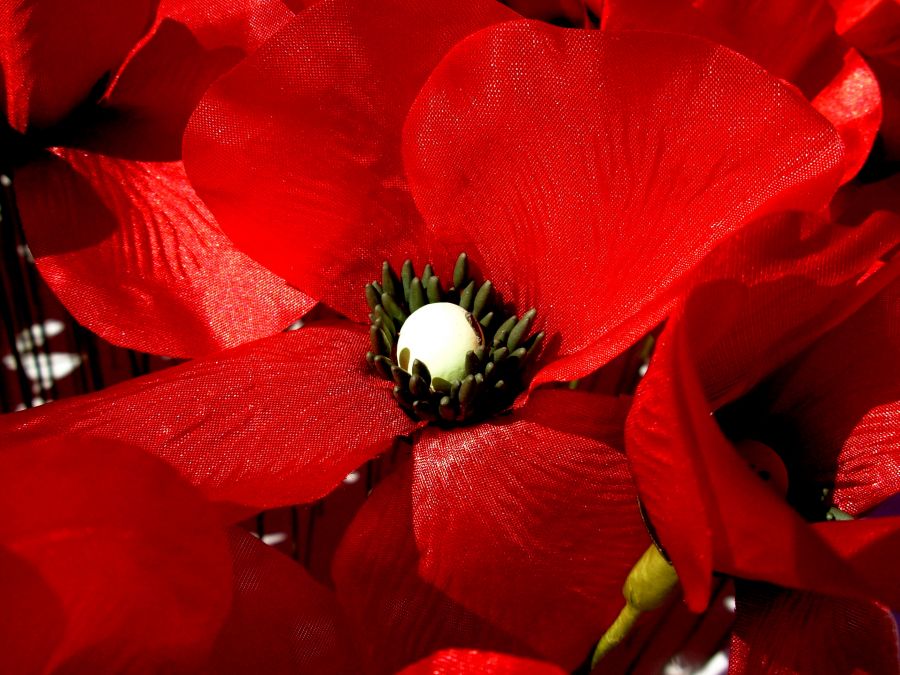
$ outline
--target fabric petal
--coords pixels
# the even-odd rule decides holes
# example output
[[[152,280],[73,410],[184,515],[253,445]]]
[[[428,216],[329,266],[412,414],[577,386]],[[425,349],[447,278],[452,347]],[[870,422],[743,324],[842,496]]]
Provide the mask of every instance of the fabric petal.
[[[894,282],[861,310],[817,342],[766,384],[760,398],[764,399],[770,412],[761,436],[766,442],[790,448],[795,470],[814,484],[834,484],[834,504],[854,516],[863,513],[900,491],[900,384],[896,375],[900,370],[900,283]]]
[[[131,161],[78,150],[58,150],[17,171],[14,184],[26,237],[41,274],[66,307],[81,322],[112,343],[148,352],[179,357],[200,355],[277,332],[301,317],[315,302],[235,249],[191,187],[180,163]]]
[[[689,351],[686,335],[675,318],[662,335],[650,371],[638,390],[628,422],[626,445],[644,506],[662,543],[679,573],[689,608],[702,609],[709,595],[710,572],[714,569],[739,577],[769,581],[781,585],[839,595],[897,600],[892,580],[879,577],[861,550],[842,550],[834,523],[827,523],[828,531],[821,532],[800,518],[784,499],[755,474],[723,435],[713,418]],[[884,519],[873,533],[871,524],[854,523],[853,539],[890,552],[900,545],[900,519]]]
[[[896,627],[889,613],[873,603],[843,599],[835,599],[815,594],[790,591],[758,583],[740,582],[736,590],[736,621],[732,634],[729,673],[769,673],[781,675],[832,672],[894,675],[899,672]]]
[[[226,232],[242,249],[304,291],[359,321],[366,317],[366,307],[359,300],[361,288],[378,274],[383,259],[399,264],[409,256],[421,265],[437,257],[421,239],[421,222],[408,193],[400,156],[400,131],[407,109],[431,70],[452,44],[479,28],[517,15],[493,0],[471,0],[447,12],[443,5],[402,0],[374,4],[360,0],[324,0],[302,13],[254,55],[210,88],[192,119],[185,138],[185,161],[192,181]]]
[[[842,171],[842,146],[834,130],[793,91],[738,55],[695,38],[665,34],[568,31],[521,20],[488,29],[460,43],[438,66],[412,106],[404,131],[404,157],[411,188],[424,219],[445,245],[462,246],[520,313],[536,306],[542,328],[550,334],[547,363],[534,382],[577,378],[607,362],[660,321],[681,278],[719,241],[742,227],[751,217],[786,208],[820,208],[832,194]]]
[[[350,472],[389,446],[395,436],[408,434],[415,426],[393,401],[388,383],[370,374],[363,357],[369,339],[363,330],[338,325],[311,327],[261,340],[241,347],[114,386],[102,391],[2,417],[2,428],[14,438],[85,437],[103,439],[121,439],[168,461],[212,500],[261,509],[310,501],[324,496]]]
[[[621,591],[627,573],[650,544],[622,447],[622,433],[627,400],[564,390],[536,390],[525,407],[506,417],[472,427],[449,431],[427,428],[414,445],[413,520],[420,555],[419,572],[453,599],[529,645],[542,656],[571,669],[582,661],[604,626],[610,625],[624,604]]]
[[[165,463],[121,443],[69,437],[42,443],[20,443],[6,436],[0,458],[0,559],[4,560],[0,584],[6,609],[3,634],[0,667],[5,672],[150,672],[177,667],[186,671],[196,669],[207,656],[227,612],[230,599],[230,568],[225,539],[211,507]]]
[[[106,77],[115,73],[131,49],[152,23],[158,0],[137,0],[123,3],[116,0],[90,0],[74,3],[63,0],[10,0],[0,5],[0,92],[5,93],[6,120],[12,128],[22,133],[31,128],[45,128],[60,121],[92,94],[101,95],[96,90]]]
[[[441,651],[402,670],[398,675],[463,675],[468,674],[491,675],[512,675],[516,674],[533,675],[564,675],[565,671],[553,665],[528,659],[523,659],[502,654],[470,650],[455,649]]]
[[[247,532],[233,527],[228,534],[234,569],[232,607],[227,620],[216,641],[208,670],[214,673],[244,673],[340,675],[360,670],[334,594],[314,581],[300,564],[259,541]]]
[[[467,648],[501,652],[533,658],[535,653],[483,618],[459,605],[424,579],[419,572],[420,558],[413,533],[411,494],[412,484],[412,467],[408,460],[377,486],[359,512],[344,537],[333,564],[332,571],[338,598],[351,624],[364,661],[376,673],[392,673],[439,650],[463,645]]]

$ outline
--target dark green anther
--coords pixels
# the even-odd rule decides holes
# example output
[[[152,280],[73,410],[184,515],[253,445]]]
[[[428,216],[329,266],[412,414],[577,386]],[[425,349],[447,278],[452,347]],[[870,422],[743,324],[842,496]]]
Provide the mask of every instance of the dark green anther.
[[[383,294],[387,294],[395,298],[399,299],[398,291],[401,286],[398,278],[389,263],[385,261],[382,267],[382,282]]]
[[[497,381],[494,385],[494,389],[499,392],[505,392],[507,389],[507,385],[505,381],[501,379]]]
[[[407,390],[398,386],[395,386],[392,391],[394,397],[403,408],[412,409],[413,405],[413,399]]]
[[[508,367],[517,368],[524,359],[527,353],[526,347],[518,347],[515,351],[511,352],[507,360]]]
[[[453,400],[458,400],[458,396],[461,384],[460,380],[453,380],[451,383],[449,396]]]
[[[365,290],[366,301],[370,309],[374,311],[376,307],[381,302],[380,297],[381,294],[372,283],[366,285]]]
[[[376,355],[374,358],[374,366],[381,376],[387,379],[391,379],[391,372],[392,364],[389,358],[381,355]]]
[[[829,508],[829,509],[825,517],[826,521],[837,521],[854,520],[853,516],[838,508],[838,507],[833,506]]]
[[[412,366],[412,374],[419,377],[425,382],[426,386],[430,386],[431,382],[431,375],[426,365],[417,359],[414,359]]]
[[[404,298],[409,303],[411,282],[415,275],[412,261],[408,259],[403,264],[401,271],[401,276]]]
[[[481,368],[481,361],[473,350],[466,353],[465,362],[465,375],[472,375],[476,372],[479,372]]]
[[[417,278],[413,278],[410,285],[409,300],[409,308],[411,313],[414,312],[424,306],[427,302],[426,295],[421,281]]]
[[[454,288],[459,289],[461,288],[468,278],[468,259],[466,253],[461,253],[458,258],[454,267],[453,280]]]
[[[389,333],[392,339],[396,337],[397,333],[397,326],[389,314],[385,311],[383,306],[379,304],[375,309],[375,319],[373,322],[380,319]]]
[[[528,340],[526,344],[527,356],[530,357],[539,347],[545,336],[545,332],[541,331]]]
[[[479,363],[483,363],[485,360],[486,351],[484,346],[475,348],[474,353],[479,362]]]
[[[418,400],[413,403],[413,410],[419,419],[432,422],[437,420],[438,417],[433,407],[428,401]]]
[[[392,364],[391,371],[391,376],[394,382],[399,386],[405,389],[408,389],[410,377],[410,374],[398,366]]]
[[[480,287],[475,297],[472,309],[472,314],[477,319],[479,318],[491,299],[492,283],[488,280]]]
[[[386,337],[384,330],[380,321],[376,319],[376,322],[370,326],[370,342],[373,352],[377,355],[389,356],[391,351],[390,342]]]
[[[427,288],[430,278],[434,276],[434,271],[432,265],[429,263],[425,265],[421,279],[423,288]]]
[[[383,307],[391,317],[401,324],[406,320],[407,316],[401,307],[397,303],[392,296],[387,293],[383,293],[381,298]]]
[[[477,391],[477,387],[474,376],[470,374],[463,379],[459,390],[458,399],[462,408],[464,409],[470,407],[474,400],[474,395]]]
[[[439,405],[439,416],[446,421],[453,421],[456,417],[456,411],[453,405],[451,397],[445,396],[441,398]]]
[[[528,311],[510,332],[506,344],[510,351],[514,351],[527,336],[528,331],[529,331],[537,313],[536,309],[533,308]]]
[[[443,297],[443,293],[440,284],[440,279],[436,276],[431,276],[428,281],[426,288],[429,303],[437,303],[442,301]]]
[[[516,316],[511,316],[499,327],[495,333],[493,341],[493,345],[495,348],[505,344],[510,333],[510,332],[515,326],[518,320]]]
[[[509,356],[509,349],[506,347],[500,347],[499,349],[493,350],[491,355],[493,362],[497,363],[501,362]]]
[[[492,311],[486,314],[485,316],[480,319],[480,323],[483,328],[488,328],[493,320],[494,316],[494,312]]]
[[[409,390],[416,399],[426,398],[430,392],[429,384],[424,379],[417,375],[412,375],[409,381]]]
[[[483,375],[486,380],[490,380],[491,376],[496,368],[495,363],[492,361],[488,362],[483,371]]]
[[[374,366],[374,359],[376,355],[373,351],[368,351],[365,357],[366,361],[370,366]]]
[[[468,311],[470,310],[474,297],[475,293],[474,289],[475,285],[475,281],[470,281],[468,285],[463,290],[460,295],[459,306]]]

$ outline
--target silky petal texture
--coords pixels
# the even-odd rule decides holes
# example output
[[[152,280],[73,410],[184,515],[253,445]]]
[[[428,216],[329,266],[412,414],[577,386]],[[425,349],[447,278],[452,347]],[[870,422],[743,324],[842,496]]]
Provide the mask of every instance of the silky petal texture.
[[[897,377],[900,367],[900,283],[895,282],[849,319],[821,339],[766,384],[760,398],[766,402],[769,413],[760,437],[769,444],[789,448],[795,469],[814,483],[835,483],[834,501],[843,510],[854,515],[864,513],[900,491],[900,382]]]
[[[661,337],[652,366],[639,389],[628,422],[626,445],[642,500],[658,536],[678,571],[689,607],[700,611],[708,600],[710,575],[713,569],[736,576],[826,593],[900,602],[894,578],[885,573],[884,562],[900,554],[900,519],[847,523],[830,523],[816,527],[804,522],[775,491],[758,478],[722,434],[712,415],[687,346],[686,335],[674,318]],[[841,533],[853,544],[842,544]]]
[[[789,591],[766,585],[745,582],[738,584],[736,594],[736,621],[732,634],[729,669],[731,675],[742,673],[767,673],[782,675],[804,675],[814,673],[868,673],[874,675],[894,675],[899,674],[896,627],[889,613],[872,603],[842,599],[836,599],[814,594]]]
[[[89,437],[103,439],[121,439],[168,461],[212,500],[261,509],[310,501],[324,496],[350,472],[389,446],[395,436],[407,434],[415,427],[393,400],[388,383],[371,375],[362,355],[369,341],[365,331],[337,326],[308,327],[262,340],[112,387],[102,391],[2,417],[2,429],[13,438]]]
[[[900,241],[900,216],[878,212],[853,227],[841,225],[811,214],[788,213],[760,219],[712,253],[690,279],[693,288],[684,322],[707,397],[713,410],[743,394],[852,313],[900,275],[900,264],[882,265],[878,258],[888,257]]]
[[[544,367],[533,383],[578,378],[611,359],[661,320],[680,280],[713,246],[757,215],[788,207],[818,209],[831,196],[841,173],[842,147],[834,130],[795,93],[737,54],[695,38],[663,34],[569,31],[522,20],[483,31],[455,46],[424,86],[410,112],[404,132],[404,156],[410,186],[422,215],[444,245],[464,249],[519,311],[537,307],[540,327],[550,334]]]
[[[334,594],[314,581],[300,564],[261,542],[244,530],[233,528],[228,533],[234,568],[234,583],[232,608],[224,627],[218,636],[208,667],[209,672],[218,674],[243,673],[341,675],[360,671],[349,636]]]
[[[2,672],[107,672],[138,673],[195,669],[205,660],[229,608],[231,575],[225,539],[210,506],[165,463],[120,443],[66,438],[44,443],[18,443],[7,436],[0,457],[0,550],[3,558],[2,591],[5,606],[0,661]]]
[[[295,290],[235,249],[191,188],[179,163],[149,163],[125,160],[74,150],[59,150],[17,172],[15,182],[18,204],[30,247],[43,277],[72,314],[102,337],[115,344],[171,356],[190,356],[208,353],[278,331],[295,321],[313,306],[315,301]]]
[[[352,626],[362,659],[376,673],[392,673],[439,650],[463,645],[468,648],[508,653],[533,658],[535,653],[483,618],[457,604],[419,575],[420,557],[413,534],[411,494],[411,462],[405,462],[397,471],[377,486],[359,512],[344,537],[334,560],[332,573],[339,601]]]
[[[488,675],[564,675],[565,671],[553,665],[528,659],[523,659],[502,654],[456,649],[439,652],[402,670],[398,675],[465,675],[469,674]]]
[[[16,173],[15,184],[29,245],[42,274],[73,315],[104,338],[118,345],[173,356],[196,356],[277,332],[294,322],[315,303],[233,247],[187,181],[180,160],[181,137],[190,112],[209,83],[294,14],[279,2],[230,2],[217,23],[199,9],[183,2],[165,2],[152,35],[136,49],[99,108],[65,140],[80,150],[60,149]]]
[[[377,275],[382,259],[398,263],[411,256],[420,266],[430,259],[443,264],[444,253],[431,250],[421,239],[421,222],[407,190],[400,154],[400,131],[409,105],[429,73],[454,42],[485,26],[517,15],[493,0],[472,0],[454,7],[452,13],[439,3],[393,0],[375,4],[358,0],[324,0],[301,14],[249,59],[210,88],[193,117],[185,138],[185,162],[192,181],[227,233],[242,249],[307,293],[357,320],[364,320],[367,310],[360,294],[363,286]]]
[[[608,0],[602,3],[602,27],[607,30],[650,29],[678,32],[704,37],[742,53],[776,75],[799,87],[815,108],[831,122],[840,134],[846,147],[844,181],[850,180],[861,168],[871,149],[881,122],[882,108],[878,81],[874,73],[857,52],[836,36],[834,13],[825,0],[793,0],[777,2],[758,2],[751,0]]]
[[[60,121],[88,97],[105,76],[115,73],[133,46],[152,23],[158,0],[137,0],[130,2],[115,0],[86,0],[74,3],[69,0],[5,0],[0,6],[0,82],[3,86],[7,123],[22,134],[30,128],[45,128]]]
[[[450,431],[427,428],[416,441],[414,454],[413,519],[422,575],[456,601],[534,648],[539,654],[570,669],[581,663],[598,636],[598,627],[610,625],[624,604],[620,590],[631,567],[651,543],[641,516],[634,487],[621,443],[627,400],[564,390],[536,391],[525,407],[504,418],[473,427]],[[563,621],[567,629],[557,630]]]

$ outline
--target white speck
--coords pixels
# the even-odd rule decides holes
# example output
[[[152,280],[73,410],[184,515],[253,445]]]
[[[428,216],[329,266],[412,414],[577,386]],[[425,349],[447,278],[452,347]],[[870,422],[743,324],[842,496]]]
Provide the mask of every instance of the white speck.
[[[347,475],[343,481],[346,484],[355,484],[360,480],[361,476],[358,471],[353,471]]]
[[[283,532],[276,532],[264,534],[261,540],[265,545],[273,546],[283,542],[288,539],[287,533]]]
[[[735,596],[729,595],[723,599],[723,603],[725,607],[729,612],[734,613],[736,610],[736,603]]]

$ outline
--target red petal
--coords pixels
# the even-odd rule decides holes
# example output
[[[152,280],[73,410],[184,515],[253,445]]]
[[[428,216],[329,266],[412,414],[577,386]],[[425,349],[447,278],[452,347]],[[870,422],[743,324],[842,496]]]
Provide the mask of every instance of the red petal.
[[[118,385],[105,390],[4,417],[5,427],[27,438],[81,436],[124,440],[170,462],[214,501],[248,505],[259,509],[314,500],[324,495],[354,469],[389,446],[395,436],[409,433],[414,427],[390,395],[388,384],[369,374],[363,356],[368,340],[362,329],[332,326],[306,328],[260,341]]]
[[[837,600],[814,594],[789,591],[761,584],[742,583],[737,586],[737,616],[732,636],[729,673],[769,673],[776,675],[819,673],[865,673],[892,675],[899,673],[896,628],[890,614],[873,603],[841,599]]]
[[[650,543],[642,520],[628,466],[621,448],[626,400],[564,390],[537,390],[524,408],[496,421],[452,431],[427,428],[414,448],[413,519],[421,559],[418,567],[422,575],[450,597],[550,659],[572,669],[582,661],[604,626],[610,625],[624,604],[621,589],[628,572]]]
[[[461,43],[443,60],[418,96],[405,126],[405,164],[419,210],[445,244],[463,246],[519,311],[536,306],[543,329],[551,333],[550,354],[560,360],[545,367],[536,381],[577,378],[606,362],[661,320],[677,281],[723,237],[741,228],[753,215],[785,208],[820,207],[832,192],[841,172],[842,144],[831,128],[797,94],[739,56],[701,40],[677,35],[567,31],[531,22],[512,22],[483,31]]]
[[[325,300],[352,318],[363,319],[367,308],[359,299],[363,285],[377,276],[381,260],[411,257],[423,265],[433,254],[421,240],[420,219],[409,196],[400,158],[400,131],[408,107],[430,71],[454,42],[491,23],[516,16],[492,0],[469,1],[449,12],[439,3],[396,0],[374,4],[360,0],[324,0],[300,15],[253,56],[209,89],[193,118],[185,139],[185,159],[192,179],[228,234],[248,253],[314,297]]]
[[[158,0],[136,0],[132,3],[115,0],[85,0],[76,4],[65,0],[11,0],[0,5],[0,92],[5,91],[6,114],[9,125],[23,133],[30,127],[47,127],[63,119],[92,92],[105,75],[114,74],[133,46],[152,23]]]
[[[402,670],[398,675],[464,675],[468,674],[487,675],[564,675],[565,671],[553,665],[528,659],[523,659],[502,654],[469,650],[454,649],[439,652]]]
[[[411,497],[411,465],[408,461],[394,474],[378,485],[349,528],[336,555],[332,572],[340,602],[354,629],[357,642],[362,647],[362,659],[376,673],[392,673],[438,650],[458,646],[530,656],[534,654],[485,620],[456,603],[421,577],[418,570],[420,559],[413,533]]]
[[[230,532],[229,541],[234,561],[234,597],[230,614],[216,642],[210,664],[210,672],[223,674],[230,673],[313,673],[317,675],[340,674],[360,671],[334,594],[316,583],[300,565],[274,549],[263,544],[245,531],[234,528]]]
[[[0,549],[5,551],[0,583],[6,609],[15,608],[13,621],[3,621],[3,648],[0,652],[0,668],[5,672],[153,672],[174,667],[193,671],[207,655],[228,610],[230,573],[224,537],[209,506],[164,463],[122,444],[65,438],[48,443],[7,445],[0,456]]]
[[[629,420],[627,440],[629,454],[642,499],[662,543],[677,568],[689,607],[701,610],[708,596],[710,572],[713,568],[740,577],[765,580],[785,586],[815,590],[831,594],[895,599],[890,577],[879,579],[880,570],[858,551],[844,549],[833,523],[816,528],[808,524],[754,473],[724,437],[713,419],[692,361],[686,335],[675,318],[663,333],[650,371],[640,387]],[[852,523],[853,531],[841,524],[841,530],[883,550],[894,551],[900,542],[896,519],[885,519],[878,525]]]
[[[44,278],[70,311],[80,321],[112,343],[158,354],[185,356],[203,354],[269,334],[286,327],[311,308],[313,301],[236,250],[190,187],[180,163],[138,162],[71,150],[61,150],[16,172],[15,188],[29,245]]]
[[[895,282],[849,319],[821,339],[784,369],[775,380],[767,384],[764,396],[772,415],[771,431],[789,439],[797,469],[814,482],[835,482],[835,504],[853,515],[863,513],[900,491],[900,382],[897,377],[900,365],[900,283]]]

